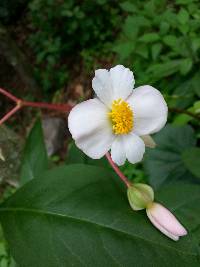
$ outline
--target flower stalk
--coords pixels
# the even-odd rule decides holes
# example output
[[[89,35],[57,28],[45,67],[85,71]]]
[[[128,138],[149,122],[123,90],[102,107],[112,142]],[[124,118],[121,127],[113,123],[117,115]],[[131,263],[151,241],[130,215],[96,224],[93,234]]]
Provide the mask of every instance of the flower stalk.
[[[124,183],[127,187],[128,189],[131,185],[131,183],[125,175],[124,175],[113,161],[111,157],[109,152],[108,151],[105,155],[109,163],[113,169],[119,177]]]

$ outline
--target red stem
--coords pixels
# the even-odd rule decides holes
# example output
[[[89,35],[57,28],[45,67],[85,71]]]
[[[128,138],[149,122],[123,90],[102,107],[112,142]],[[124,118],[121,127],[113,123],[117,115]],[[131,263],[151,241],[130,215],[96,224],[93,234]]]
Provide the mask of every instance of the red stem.
[[[106,154],[107,155],[105,155],[112,168],[113,168],[116,173],[120,178],[126,185],[128,187],[132,186],[131,185],[131,184],[127,177],[125,176],[124,175],[113,161],[108,151]]]
[[[24,106],[34,107],[47,109],[56,110],[63,112],[69,112],[72,108],[72,106],[65,104],[52,104],[40,102],[36,102],[22,101],[21,105]]]
[[[0,93],[4,95],[12,100],[17,103],[19,100],[19,99],[10,93],[5,90],[1,88],[0,89]]]
[[[13,109],[8,112],[0,121],[0,125],[3,123],[16,112],[22,107],[20,105],[16,105]]]
[[[0,125],[3,123],[16,112],[21,108],[25,106],[48,109],[55,110],[62,112],[69,112],[72,108],[73,107],[67,104],[52,104],[40,102],[31,102],[23,100],[18,98],[12,94],[6,91],[5,89],[1,88],[0,89],[0,93],[4,95],[16,103],[16,107],[15,107],[4,116],[0,121]]]

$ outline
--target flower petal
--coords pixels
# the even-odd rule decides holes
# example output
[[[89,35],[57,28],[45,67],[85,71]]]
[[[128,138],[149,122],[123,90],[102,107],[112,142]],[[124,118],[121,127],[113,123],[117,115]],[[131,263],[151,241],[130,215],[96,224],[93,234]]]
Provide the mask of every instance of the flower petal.
[[[176,218],[170,211],[160,204],[158,203],[153,203],[147,210],[147,214],[150,219],[155,226],[161,231],[165,234],[170,237],[170,235],[172,236],[171,238],[175,236],[176,237],[183,236],[187,234],[187,233],[186,229],[182,226]]]
[[[105,69],[99,69],[95,71],[95,76],[92,81],[92,86],[96,94],[101,101],[105,104],[109,106],[112,99],[112,88],[110,76],[109,71]]]
[[[112,144],[111,149],[111,157],[114,162],[118,165],[120,166],[124,164],[126,159],[126,156],[123,143],[123,137],[119,136],[118,137],[117,136]]]
[[[98,159],[105,155],[106,152],[110,149],[114,136],[112,132],[112,126],[111,126],[107,116],[108,110],[104,104],[97,99],[90,99],[92,100],[85,101],[75,106],[71,111],[68,118],[68,126],[74,140],[77,146],[86,154],[90,157],[94,159]]]
[[[125,100],[131,93],[133,89],[134,85],[134,77],[132,72],[127,68],[121,65],[117,65],[109,71],[105,69],[100,69],[95,71],[95,76],[92,81],[92,86],[96,94],[102,102],[106,104],[109,108],[110,107],[113,101],[118,99],[121,98]]]
[[[145,145],[142,139],[136,135],[132,133],[129,134],[124,136],[123,137],[123,142],[126,154],[126,157],[130,163],[134,163],[133,164],[141,161],[143,157],[143,155],[145,151]]]
[[[164,234],[170,238],[175,241],[178,241],[179,240],[179,236],[174,235],[169,232],[163,227],[159,224],[151,214],[149,210],[147,208],[146,212],[148,217],[154,226]]]
[[[141,86],[133,90],[133,92],[127,100],[133,111],[134,121],[134,127],[133,132],[140,136],[144,135],[148,135],[159,131],[165,124],[167,120],[167,116],[168,110],[167,105],[161,93],[156,89],[148,85],[144,85],[146,86]]]

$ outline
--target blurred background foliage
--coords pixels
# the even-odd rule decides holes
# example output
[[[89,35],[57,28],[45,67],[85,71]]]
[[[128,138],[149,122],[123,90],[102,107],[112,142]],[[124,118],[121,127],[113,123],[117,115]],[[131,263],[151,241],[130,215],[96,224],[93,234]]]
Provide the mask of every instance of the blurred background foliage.
[[[32,79],[38,83],[38,89],[31,91],[20,73],[16,75],[10,57],[4,57],[4,50],[0,50],[0,85],[14,92],[19,95],[23,94],[27,98],[46,101],[75,103],[92,96],[91,79],[96,68],[108,68],[116,64],[123,64],[135,72],[136,85],[151,84],[160,90],[164,96],[169,106],[169,124],[159,133],[155,137],[157,148],[153,150],[148,149],[143,162],[134,166],[127,163],[122,167],[123,172],[130,178],[138,182],[143,181],[148,182],[156,188],[160,187],[164,184],[182,180],[193,183],[199,183],[200,173],[200,151],[199,146],[200,140],[200,74],[199,70],[200,60],[200,0],[143,0],[127,0],[121,1],[109,0],[84,0],[80,1],[72,0],[0,0],[0,43],[4,41],[1,37],[2,32],[6,29],[16,46],[24,55],[32,70]],[[41,128],[38,121],[27,139],[25,147],[21,170],[21,178],[31,171],[33,175],[38,158],[36,155],[44,155],[45,167],[47,161]],[[81,163],[107,166],[106,160],[92,161],[85,156],[71,143],[68,147],[69,137],[61,150],[49,157],[49,167],[59,163]],[[35,113],[24,112],[12,119],[9,128],[15,131],[23,138],[35,122]],[[10,258],[5,255],[4,242],[0,240],[0,266],[10,266]],[[13,184],[9,175],[6,179],[7,187],[2,183],[2,193],[3,197],[7,196],[3,189],[7,188],[9,195]],[[5,112],[10,106],[6,104],[4,100],[0,100],[1,109]],[[0,164],[4,167],[9,168],[9,160]],[[6,145],[4,140],[0,145],[3,149]],[[10,54],[12,49],[7,43],[7,47]],[[18,121],[25,121],[26,127]],[[7,151],[1,151],[9,158]]]

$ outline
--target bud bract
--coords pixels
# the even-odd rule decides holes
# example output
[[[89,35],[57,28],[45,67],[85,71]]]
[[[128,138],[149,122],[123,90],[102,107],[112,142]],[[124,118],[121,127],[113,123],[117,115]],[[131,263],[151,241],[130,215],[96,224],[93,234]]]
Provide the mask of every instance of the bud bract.
[[[154,192],[152,188],[148,185],[140,183],[136,183],[136,184],[129,186],[127,192],[129,202],[133,210],[141,210],[147,208],[148,205],[153,202],[154,198]]]

